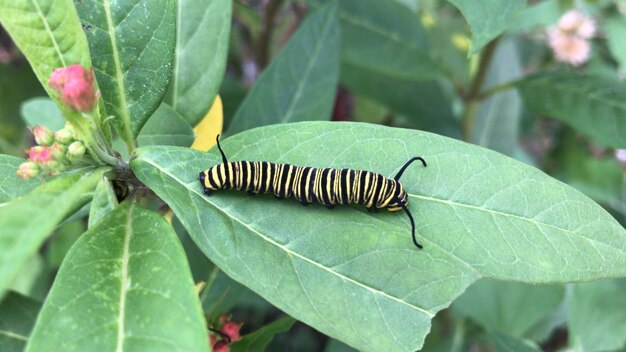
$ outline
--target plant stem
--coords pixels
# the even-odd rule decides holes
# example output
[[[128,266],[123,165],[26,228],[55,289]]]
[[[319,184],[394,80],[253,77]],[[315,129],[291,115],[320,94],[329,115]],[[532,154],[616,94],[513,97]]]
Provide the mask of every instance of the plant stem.
[[[259,39],[258,52],[258,58],[259,70],[262,70],[267,64],[269,60],[269,48],[274,27],[273,23],[276,15],[282,4],[282,0],[268,0],[265,10],[263,18],[263,23]]]
[[[469,90],[463,99],[465,103],[465,110],[462,118],[463,130],[463,136],[465,141],[469,141],[472,135],[474,122],[478,106],[482,100],[481,89],[484,83],[492,59],[500,37],[497,37],[486,46],[481,57],[478,70],[472,82]]]

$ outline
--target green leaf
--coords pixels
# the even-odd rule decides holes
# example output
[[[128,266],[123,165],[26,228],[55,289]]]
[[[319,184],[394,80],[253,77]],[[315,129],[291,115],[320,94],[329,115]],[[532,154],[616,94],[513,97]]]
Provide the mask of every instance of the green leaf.
[[[416,122],[416,127],[460,138],[460,132],[451,109],[451,102],[445,95],[439,82],[431,81],[442,72],[429,56],[430,49],[428,43],[426,31],[422,28],[418,17],[403,6],[394,2],[371,0],[338,1],[339,9],[338,16],[340,21],[342,37],[342,53],[341,82],[351,90],[387,106],[397,112],[407,115]],[[308,0],[315,7],[331,1],[321,0]],[[407,100],[407,96],[414,97]]]
[[[452,305],[452,309],[456,312],[475,321],[488,330],[502,332],[513,337],[523,337],[534,326],[546,318],[560,305],[564,295],[564,287],[560,285],[531,285],[519,283],[488,280],[480,280],[467,289]]]
[[[56,68],[79,64],[87,68],[91,67],[88,45],[72,0],[1,0],[0,5],[0,22],[28,60],[39,80],[52,98],[58,96],[47,84],[51,73]]]
[[[5,205],[0,208],[0,260],[0,298],[21,267],[37,250],[54,228],[66,217],[88,202],[85,193],[92,192],[105,169],[101,169],[95,172],[84,174],[77,173],[57,178],[36,188],[32,192]]]
[[[583,134],[602,144],[613,147],[626,147],[626,86],[622,83],[595,77],[562,72],[536,74],[518,83],[525,103],[536,112],[561,120]]]
[[[163,103],[154,113],[143,127],[137,138],[137,143],[139,146],[156,145],[168,145],[188,147],[192,144],[195,138],[194,132],[188,122],[169,105]]]
[[[565,10],[567,10],[560,0],[546,0],[530,5],[519,13],[510,25],[508,29],[509,32],[517,32],[534,30],[538,27],[546,27],[556,23]]]
[[[480,51],[485,45],[498,36],[511,25],[516,17],[526,7],[526,0],[510,0],[506,1],[496,0],[447,0],[459,9],[471,27],[473,34],[469,54],[472,55]]]
[[[275,335],[289,330],[296,321],[291,317],[287,316],[277,320],[267,325],[252,333],[244,335],[242,339],[232,344],[230,351],[237,352],[265,351],[267,347],[274,337]]]
[[[626,35],[626,23],[623,17],[615,17],[607,20],[604,27],[606,34],[609,48],[612,54],[615,59],[619,64],[621,70],[626,70],[626,43],[623,39]]]
[[[29,192],[35,188],[40,182],[40,180],[36,178],[24,180],[17,176],[17,171],[20,164],[26,161],[24,159],[7,155],[0,154],[0,207],[4,206],[6,202]]]
[[[181,0],[177,2],[178,8],[176,49],[175,66],[168,94],[167,101],[191,126],[195,126],[205,115],[209,110],[221,84],[226,66],[226,58],[228,50],[232,8],[232,0]]]
[[[441,73],[438,66],[430,57],[426,32],[420,23],[418,16],[400,4],[392,1],[366,0],[344,0],[338,2],[338,15],[341,23],[342,45],[342,63],[357,67],[362,70],[397,80],[427,80],[435,78]],[[323,4],[331,3],[331,0],[308,0],[315,8]]]
[[[194,282],[206,281],[213,269],[215,269],[215,265],[205,256],[193,241],[178,219],[174,217],[171,222],[174,229],[178,236],[179,240],[185,251],[185,255],[189,264]],[[202,301],[202,297],[200,297],[201,303]]]
[[[204,321],[183,250],[171,226],[161,217],[151,211],[143,209],[128,201],[117,207],[80,238],[71,249],[62,265],[38,319],[27,347],[26,351],[42,351],[54,346],[60,351],[118,351],[153,350],[208,351],[208,340]]]
[[[229,126],[227,133],[231,134],[255,127],[278,123],[313,120],[329,120],[334,100],[339,71],[340,32],[336,16],[336,6],[329,5],[307,18],[281,51],[272,61],[268,68],[262,73],[241,105]]]
[[[134,0],[121,3],[112,3],[108,1],[84,0],[76,3],[78,12],[85,27],[94,67],[107,115],[113,116],[112,123],[130,150],[134,147],[134,139],[150,116],[158,107],[166,91],[172,72],[176,34],[176,9],[174,0]]]
[[[303,207],[292,201],[279,201],[270,196],[251,197],[237,192],[219,192],[210,198],[205,196],[198,181],[199,171],[222,162],[218,152],[205,153],[177,147],[147,147],[136,150],[131,166],[138,178],[170,205],[197,244],[212,261],[234,279],[244,284],[282,310],[322,332],[363,350],[414,350],[420,348],[435,313],[446,307],[474,281],[481,277],[539,283],[587,280],[626,275],[626,231],[602,208],[577,191],[531,167],[492,151],[429,133],[356,123],[307,122],[258,128],[224,140],[222,146],[230,160],[265,160],[320,167],[367,169],[389,176],[394,175],[409,157],[422,155],[429,167],[413,167],[403,175],[402,182],[410,197],[410,210],[416,220],[418,240],[425,246],[423,251],[416,250],[410,239],[410,226],[404,214],[383,212],[370,214],[357,207],[337,207],[332,212],[320,206]]]
[[[525,341],[516,337],[511,336],[506,334],[495,331],[490,334],[490,336],[494,343],[495,347],[495,351],[502,352],[540,352],[541,350],[538,346],[533,343]]]
[[[522,103],[519,94],[516,90],[509,90],[504,92],[497,93],[485,100],[480,104],[476,113],[471,141],[475,144],[484,146],[512,157],[518,148],[519,130],[522,111]],[[524,74],[515,42],[508,40],[500,42],[494,54],[486,76],[484,89],[520,78]]]
[[[607,351],[621,349],[626,345],[626,312],[624,308],[626,304],[626,280],[604,280],[590,283],[574,285],[568,301],[568,323],[570,344],[575,350],[590,351]]]
[[[88,224],[88,228],[92,227],[107,214],[113,210],[118,204],[117,196],[109,179],[105,176],[103,176],[96,187],[89,211]]]
[[[225,313],[230,311],[246,298],[256,295],[245,286],[232,279],[216,266],[210,272],[205,288],[201,292],[200,297],[205,315],[210,318],[217,318],[220,314]]]
[[[415,127],[424,130],[434,132],[456,138],[461,136],[457,121],[451,108],[453,102],[447,97],[440,81],[417,81],[397,80],[365,71],[355,66],[343,64],[341,74],[341,82],[351,90],[387,106],[396,112],[407,115],[409,119],[415,123]]]
[[[23,119],[29,126],[42,125],[54,131],[62,129],[64,127],[65,123],[62,113],[58,106],[49,98],[43,97],[37,97],[28,100],[22,104],[20,113]]]
[[[23,351],[26,344],[41,305],[42,304],[30,298],[14,292],[9,292],[0,304],[0,350],[4,352],[19,352]]]
[[[80,220],[73,221],[59,227],[56,231],[47,245],[46,252],[46,262],[47,266],[55,269],[55,270],[59,268],[68,251],[76,241],[86,230],[84,222],[81,218]]]

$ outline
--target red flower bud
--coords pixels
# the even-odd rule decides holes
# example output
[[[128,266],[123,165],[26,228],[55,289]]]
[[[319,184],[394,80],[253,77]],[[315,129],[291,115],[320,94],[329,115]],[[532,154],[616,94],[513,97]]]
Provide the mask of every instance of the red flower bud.
[[[226,322],[220,330],[220,332],[221,332],[226,335],[230,338],[231,342],[235,342],[241,338],[240,332],[241,325],[233,322]]]
[[[63,103],[73,109],[82,112],[87,112],[91,111],[95,108],[99,95],[94,90],[94,77],[93,70],[87,71],[82,65],[74,64],[66,68],[58,68],[53,71],[48,82],[49,86],[63,97]]]
[[[32,128],[32,129],[36,142],[41,145],[48,145],[52,144],[54,139],[54,135],[52,131],[46,127],[41,125],[37,125]]]
[[[38,165],[32,162],[25,162],[21,164],[20,164],[16,173],[20,178],[25,179],[29,179],[38,175],[39,173],[39,169]]]
[[[51,161],[53,158],[50,148],[42,146],[35,146],[30,149],[29,154],[29,160],[38,164],[45,164]]]
[[[230,347],[228,343],[224,341],[218,341],[213,347],[213,352],[228,352],[230,351]]]

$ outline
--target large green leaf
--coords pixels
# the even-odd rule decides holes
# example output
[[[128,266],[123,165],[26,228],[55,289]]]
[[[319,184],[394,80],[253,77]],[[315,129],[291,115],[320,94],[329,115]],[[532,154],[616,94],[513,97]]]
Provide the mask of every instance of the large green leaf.
[[[220,86],[226,66],[226,59],[229,43],[229,35],[231,23],[232,0],[179,0],[177,4],[178,10],[175,66],[168,94],[167,101],[190,125],[195,126],[209,110]]]
[[[41,83],[50,96],[56,96],[47,83],[53,70],[56,68],[69,66],[76,63],[88,68],[91,67],[88,45],[72,0],[0,0],[0,22],[28,60]]]
[[[531,167],[492,151],[429,133],[356,123],[307,122],[259,128],[224,140],[223,148],[230,160],[264,160],[322,167],[368,169],[390,176],[395,174],[406,160],[416,155],[422,155],[429,164],[426,168],[414,166],[404,174],[402,181],[410,197],[410,209],[416,219],[418,239],[425,247],[420,252],[411,244],[409,222],[402,214],[383,212],[371,214],[354,207],[338,207],[332,211],[316,206],[303,207],[292,201],[279,201],[267,196],[252,197],[238,192],[221,192],[211,197],[205,196],[197,179],[200,171],[221,162],[217,152],[205,153],[177,147],[150,147],[137,149],[131,165],[137,176],[171,206],[198,245],[211,260],[233,278],[244,284],[287,313],[325,333],[364,350],[414,350],[420,347],[435,313],[445,307],[477,278],[483,277],[529,282],[577,281],[626,275],[626,231],[602,208],[577,191]]]
[[[568,323],[570,344],[575,350],[586,351],[607,351],[616,350],[624,347],[626,343],[626,312],[624,308],[626,304],[626,280],[604,280],[596,282],[574,285],[571,296],[568,300]]]
[[[252,333],[244,335],[241,340],[234,343],[231,348],[231,351],[236,352],[245,352],[264,351],[275,335],[287,331],[291,328],[295,321],[292,317],[287,316],[277,320],[267,325]]]
[[[19,352],[23,351],[26,344],[41,305],[40,303],[30,298],[14,292],[9,292],[0,304],[0,350],[4,352]]]
[[[526,5],[526,0],[510,0],[506,1],[496,0],[447,0],[459,9],[471,27],[473,35],[469,55],[474,54],[481,50],[486,44],[499,35],[511,25],[518,14],[523,10]]]
[[[505,334],[496,331],[491,333],[490,336],[493,341],[495,346],[495,350],[499,352],[538,352],[542,350],[533,343]]]
[[[313,14],[303,22],[301,26],[256,82],[241,105],[229,126],[227,133],[231,134],[255,127],[277,123],[317,120],[329,120],[335,96],[335,89],[338,80],[339,68],[340,35],[335,6],[330,5]]]
[[[21,115],[23,119],[29,126],[42,125],[54,131],[62,129],[64,127],[65,121],[63,117],[62,112],[59,108],[50,98],[42,97],[38,97],[27,100],[21,105]]]
[[[351,90],[383,104],[396,112],[408,115],[418,128],[457,137],[461,137],[451,107],[452,103],[445,95],[440,83],[433,80],[442,72],[429,56],[429,48],[426,31],[422,27],[418,17],[403,6],[394,2],[373,0],[338,1],[338,16],[340,21],[342,37],[342,55],[341,82]],[[308,0],[315,7],[331,1],[321,0]]]
[[[104,170],[100,170],[82,175],[79,173],[57,178],[36,188],[32,192],[5,205],[0,208],[0,298],[21,267],[37,250],[46,238],[62,220],[88,202],[85,193],[93,191]]]
[[[113,117],[112,123],[129,148],[133,147],[135,138],[149,117],[158,107],[166,91],[172,72],[176,34],[176,6],[174,0],[135,0],[120,2],[114,2],[98,0],[83,0],[76,3],[78,12],[85,26],[95,72],[102,95],[106,113]]]
[[[494,94],[481,103],[478,108],[472,129],[471,139],[472,143],[484,146],[510,156],[519,148],[517,144],[522,110],[522,103],[519,94],[515,89]],[[484,89],[516,79],[522,76],[523,72],[516,44],[511,40],[500,42],[494,54],[486,76]]]
[[[605,29],[609,47],[613,56],[619,65],[622,70],[626,70],[626,44],[623,39],[626,35],[626,23],[622,17],[615,17],[610,19],[606,21]]]
[[[126,202],[116,208],[81,237],[66,256],[34,328],[26,351],[42,351],[54,346],[57,350],[68,351],[208,351],[208,338],[204,321],[183,250],[171,226],[156,213]]]
[[[414,122],[416,127],[423,130],[434,132],[452,137],[461,137],[459,126],[452,109],[452,101],[447,97],[440,81],[422,81],[400,80],[380,75],[349,64],[343,64],[341,74],[341,82],[350,89],[385,105],[395,112],[407,115],[410,120]]]
[[[392,1],[366,0],[344,0],[338,2],[338,15],[341,23],[342,43],[342,62],[376,74],[395,79],[404,80],[426,80],[435,78],[440,72],[438,65],[430,58],[426,32],[420,24],[419,17],[404,6]],[[333,2],[332,0],[308,0],[314,7]]]
[[[89,211],[88,225],[89,229],[93,226],[107,214],[115,208],[118,204],[117,196],[109,179],[105,176],[103,176],[96,187]]]
[[[555,72],[553,73],[543,73],[532,76],[520,82],[519,86],[525,103],[537,112],[561,120],[574,128],[579,132],[590,137],[599,143],[609,146],[621,148],[626,147],[626,84],[595,77],[565,72]]]
[[[564,287],[560,285],[531,285],[513,282],[504,282],[492,280],[480,280],[467,289],[452,305],[454,311],[477,322],[488,330],[502,332],[513,337],[524,337],[529,330],[548,316],[560,305],[564,295]]]
[[[24,159],[12,156],[0,154],[0,207],[10,200],[25,194],[29,192],[39,184],[39,179],[35,178],[27,180],[24,180],[17,176],[16,172],[17,172],[19,165],[25,161]]]
[[[139,146],[156,145],[171,145],[188,147],[194,142],[195,135],[193,130],[187,121],[168,104],[163,103],[155,112],[146,123],[137,137],[137,143]]]

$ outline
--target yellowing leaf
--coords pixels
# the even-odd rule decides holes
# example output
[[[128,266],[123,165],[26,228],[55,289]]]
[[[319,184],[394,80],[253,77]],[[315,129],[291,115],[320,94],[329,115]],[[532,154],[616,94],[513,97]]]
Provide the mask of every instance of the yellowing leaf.
[[[223,108],[221,99],[219,95],[217,95],[209,111],[196,127],[194,129],[196,136],[191,148],[202,151],[208,151],[215,143],[217,135],[222,132],[223,124]]]

